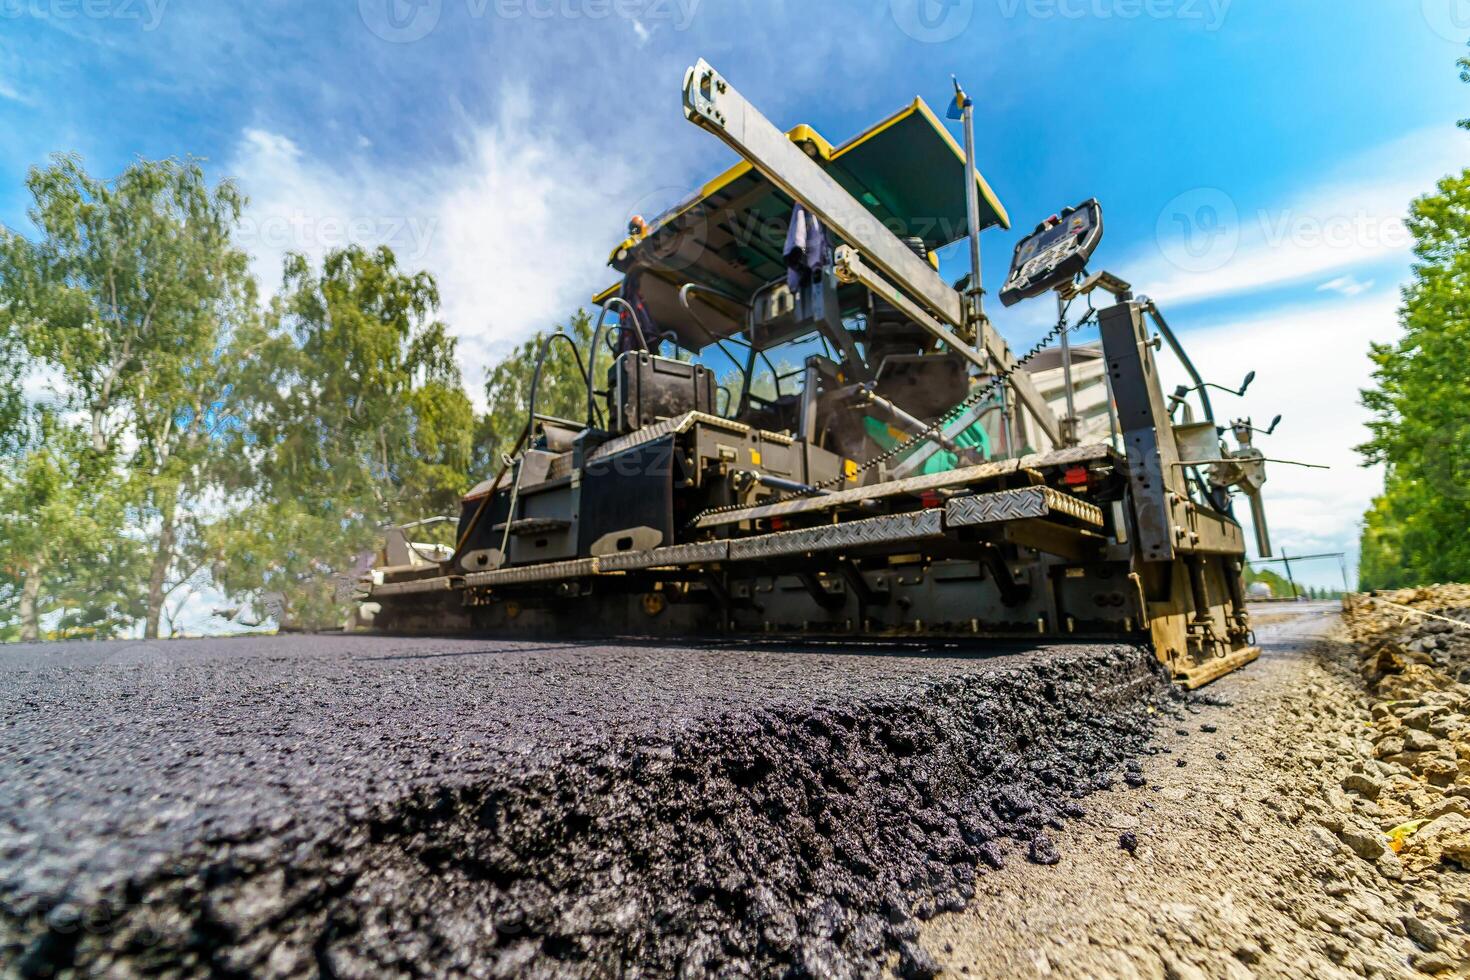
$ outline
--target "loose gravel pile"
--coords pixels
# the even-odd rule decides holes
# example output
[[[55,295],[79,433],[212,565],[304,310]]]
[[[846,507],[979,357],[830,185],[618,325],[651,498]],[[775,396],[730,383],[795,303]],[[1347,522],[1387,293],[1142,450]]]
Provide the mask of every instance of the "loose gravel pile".
[[[704,975],[933,975],[937,965],[918,941],[918,921],[965,906],[985,871],[1019,859],[1051,864],[1062,856],[1050,835],[1084,812],[1082,800],[1096,788],[1142,784],[1138,763],[1160,711],[1177,715],[1178,701],[1144,648],[1075,647],[999,658],[834,656],[827,653],[544,647],[476,658],[470,649],[312,653],[275,641],[258,662],[237,645],[228,663],[179,657],[161,694],[96,665],[27,664],[7,674],[0,776],[20,791],[0,808],[0,966],[35,976],[68,969],[269,975],[420,973],[509,976]],[[106,704],[80,705],[87,688],[106,680]]]
[[[1346,605],[1345,623],[1361,652],[1359,667],[1371,695],[1373,761],[1344,783],[1344,789],[1375,805],[1380,829],[1389,834],[1384,850],[1414,872],[1426,872],[1443,865],[1470,872],[1470,685],[1470,586],[1444,586],[1351,598]],[[1361,850],[1379,851],[1377,834]]]
[[[1358,670],[1367,688],[1369,723],[1354,746],[1358,750],[1350,772],[1324,793],[1332,807],[1325,822],[1362,859],[1372,862],[1387,880],[1411,879],[1435,894],[1439,901],[1420,931],[1427,954],[1418,965],[1428,973],[1470,967],[1470,952],[1463,940],[1449,941],[1450,936],[1463,935],[1463,923],[1470,914],[1470,682],[1470,586],[1451,585],[1350,597],[1345,603],[1344,623],[1358,653]]]

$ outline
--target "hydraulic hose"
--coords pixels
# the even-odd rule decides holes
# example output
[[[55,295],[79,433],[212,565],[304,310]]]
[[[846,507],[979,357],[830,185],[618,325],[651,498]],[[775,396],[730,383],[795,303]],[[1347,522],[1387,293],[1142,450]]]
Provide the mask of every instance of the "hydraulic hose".
[[[591,387],[590,379],[577,352],[575,342],[570,336],[560,330],[545,338],[538,353],[533,373],[529,395],[529,408],[527,425],[525,430],[527,434],[534,430],[539,385],[546,357],[553,341],[559,338],[565,339],[571,347],[590,393]],[[500,549],[502,555],[508,555],[508,541],[515,516],[521,477],[523,466],[517,466],[512,488],[506,522]]]
[[[595,395],[590,379],[595,368],[595,362],[608,309],[613,304],[619,304],[625,309],[637,332],[643,348],[648,349],[647,338],[632,306],[625,300],[620,297],[610,297],[604,302],[601,315],[595,328],[588,360],[588,422],[590,426],[593,418]]]

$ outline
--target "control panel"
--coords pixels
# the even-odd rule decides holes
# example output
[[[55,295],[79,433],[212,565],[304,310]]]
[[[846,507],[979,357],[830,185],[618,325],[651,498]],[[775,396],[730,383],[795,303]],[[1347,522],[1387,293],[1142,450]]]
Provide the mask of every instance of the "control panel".
[[[1100,204],[1095,198],[1068,209],[1040,223],[1032,234],[1017,244],[1008,278],[1000,294],[1002,305],[1009,307],[1024,299],[1039,295],[1070,279],[1084,268],[1100,241],[1103,233],[1103,222]]]

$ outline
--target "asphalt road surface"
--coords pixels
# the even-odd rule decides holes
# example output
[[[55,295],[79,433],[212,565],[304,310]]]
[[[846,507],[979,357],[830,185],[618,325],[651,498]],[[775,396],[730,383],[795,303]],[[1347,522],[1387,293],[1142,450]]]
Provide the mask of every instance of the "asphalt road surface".
[[[400,972],[601,973],[609,968],[712,972],[734,963],[752,971],[816,961],[869,973],[897,953],[922,973],[908,918],[964,903],[967,875],[913,866],[1003,860],[999,841],[1034,838],[1065,804],[1144,743],[1143,701],[1162,695],[1143,651],[1087,646],[978,656],[975,651],[581,644],[340,636],[286,636],[206,640],[25,645],[0,648],[0,965],[40,975],[71,967],[192,974],[223,970],[290,975]],[[1001,792],[990,820],[966,826],[967,796]],[[853,843],[836,855],[812,844],[854,828]],[[698,886],[690,861],[705,862],[713,887]],[[783,833],[793,833],[789,868],[781,863]],[[726,919],[750,926],[743,939]],[[935,854],[960,848],[957,862]]]

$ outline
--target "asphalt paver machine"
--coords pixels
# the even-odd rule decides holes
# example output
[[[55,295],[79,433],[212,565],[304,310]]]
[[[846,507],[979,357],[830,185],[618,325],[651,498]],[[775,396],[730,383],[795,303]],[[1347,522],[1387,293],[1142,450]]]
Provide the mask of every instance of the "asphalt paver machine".
[[[550,418],[531,407],[523,437],[501,471],[464,496],[453,554],[424,554],[395,529],[385,561],[365,579],[363,601],[380,631],[493,635],[1117,640],[1150,643],[1178,680],[1195,687],[1256,658],[1242,583],[1245,541],[1231,501],[1248,496],[1262,553],[1270,553],[1259,495],[1265,463],[1248,421],[1217,424],[1204,384],[1156,305],[1114,274],[1087,271],[1104,229],[1101,205],[1091,200],[1046,219],[1016,247],[1001,302],[1055,298],[1058,326],[1031,353],[1056,343],[1068,363],[1067,333],[1094,323],[1101,337],[1110,433],[1089,445],[1080,442],[1069,371],[1061,398],[1047,397],[986,316],[980,274],[980,232],[1010,220],[974,166],[972,106],[955,85],[968,154],[921,99],[839,146],[804,125],[783,133],[703,60],[684,79],[686,118],[725,141],[741,162],[653,221],[636,220],[609,260],[622,279],[595,300],[603,312],[590,348],[577,352],[588,390],[585,418]],[[940,277],[935,251],[964,239],[970,243],[971,274],[953,286]],[[1166,345],[1196,382],[1166,395],[1157,363]]]

